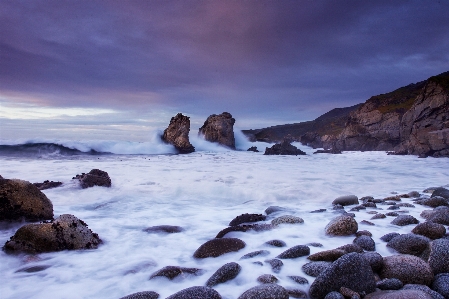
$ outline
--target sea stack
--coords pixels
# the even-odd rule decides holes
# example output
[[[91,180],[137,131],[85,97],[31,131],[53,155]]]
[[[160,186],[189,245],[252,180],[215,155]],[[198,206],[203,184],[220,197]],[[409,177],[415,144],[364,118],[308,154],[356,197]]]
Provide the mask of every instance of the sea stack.
[[[183,154],[188,153],[194,152],[196,150],[193,146],[189,141],[190,122],[190,118],[188,116],[184,116],[182,113],[178,113],[177,115],[171,118],[169,126],[165,129],[162,138],[164,142],[171,144],[178,150],[178,152]]]
[[[235,122],[235,120],[230,113],[224,112],[218,115],[214,114],[210,115],[199,130],[199,135],[203,135],[206,140],[212,142],[218,143],[235,150],[235,139],[233,130],[233,126]]]

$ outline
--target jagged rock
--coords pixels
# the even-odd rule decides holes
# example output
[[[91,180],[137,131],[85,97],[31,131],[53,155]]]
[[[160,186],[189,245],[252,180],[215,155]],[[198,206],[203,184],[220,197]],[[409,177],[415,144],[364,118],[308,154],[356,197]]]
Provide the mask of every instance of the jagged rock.
[[[158,277],[165,277],[171,280],[179,276],[183,277],[187,275],[191,275],[198,276],[203,274],[204,272],[203,270],[196,268],[188,268],[176,266],[167,266],[163,268],[158,270],[151,275],[149,279],[152,279]]]
[[[367,261],[358,253],[350,253],[343,256],[336,261],[332,263],[332,265],[317,277],[310,287],[309,293],[312,298],[324,298],[329,292],[340,290],[341,287],[346,287],[354,291],[370,293],[374,291],[376,285],[373,271]]]
[[[166,298],[167,299],[196,299],[200,298],[215,299],[222,299],[221,295],[218,292],[211,288],[203,286],[196,286],[185,289],[184,289]]]
[[[64,183],[60,182],[57,182],[46,180],[42,183],[32,183],[40,190],[44,190],[61,186]]]
[[[289,295],[286,289],[276,284],[262,284],[264,285],[257,286],[250,289],[246,291],[241,295],[237,298],[240,299],[289,299]]]
[[[403,287],[403,283],[398,279],[394,278],[386,278],[376,283],[376,287],[382,290],[398,290],[402,288]]]
[[[241,266],[235,262],[231,262],[226,264],[221,267],[207,280],[206,285],[206,286],[211,287],[215,286],[216,285],[233,279],[239,274],[241,270]]]
[[[179,233],[185,230],[183,228],[178,226],[164,225],[158,225],[160,226],[155,226],[149,227],[143,230],[144,231],[148,233]]]
[[[15,179],[0,179],[0,221],[5,220],[20,220],[23,218],[30,221],[46,220],[53,219],[53,206],[51,201],[35,186],[29,182]]]
[[[383,257],[384,262],[384,266],[379,274],[382,279],[387,278],[396,278],[400,280],[404,284],[419,284],[428,285],[432,282],[434,275],[428,263],[417,257],[412,255],[394,255],[394,256]]]
[[[282,224],[297,224],[304,223],[304,221],[302,218],[290,215],[283,215],[272,220],[271,223],[272,225],[276,226]]]
[[[296,147],[292,145],[291,146],[291,141],[285,138],[282,142],[274,145],[270,148],[267,147],[265,151],[264,155],[306,155],[306,153]]]
[[[263,274],[257,278],[257,281],[264,284],[277,283],[279,281],[274,275],[270,274]]]
[[[293,259],[298,257],[305,256],[310,254],[310,249],[308,246],[304,245],[298,245],[288,249],[277,256],[276,258],[283,259]]]
[[[444,299],[449,299],[449,273],[443,273],[436,275],[434,280],[432,284],[432,289],[440,294],[446,298]]]
[[[229,226],[236,226],[245,223],[255,222],[264,221],[266,218],[267,217],[261,214],[251,214],[245,213],[233,219],[229,224]]]
[[[197,249],[194,253],[193,257],[198,258],[217,257],[222,255],[226,253],[238,251],[246,246],[245,242],[239,239],[235,238],[217,238],[206,242]]]
[[[344,206],[356,204],[359,204],[358,197],[354,195],[344,195],[346,196],[341,196],[335,199],[334,200],[332,203],[333,205],[337,205],[338,204]]]
[[[332,262],[322,261],[313,261],[315,262],[310,262],[303,265],[301,268],[305,274],[310,275],[308,276],[316,277],[318,276],[332,265]]]
[[[286,243],[284,241],[280,240],[271,240],[266,242],[265,243],[265,244],[276,247],[285,247],[286,245]]]
[[[64,214],[54,220],[54,221],[36,224],[27,224],[18,229],[14,236],[10,240],[5,243],[4,249],[8,252],[19,252],[36,253],[57,251],[66,250],[89,249],[95,249],[102,242],[99,237],[88,228],[85,222],[72,215]]]
[[[448,199],[449,199],[449,190],[445,188],[441,187],[440,188],[436,188],[432,193],[431,197],[442,197]]]
[[[233,130],[233,126],[235,122],[235,120],[230,113],[226,112],[221,113],[223,114],[216,115],[214,114],[210,115],[199,130],[199,135],[203,135],[206,141],[218,143],[235,150],[235,139]]]
[[[408,284],[403,287],[403,290],[418,290],[428,294],[429,295],[434,299],[445,299],[442,295],[432,290],[427,286],[416,284]]]
[[[252,252],[246,254],[240,258],[240,260],[244,259],[248,259],[250,258],[257,257],[255,256],[261,257],[269,255],[269,251],[265,250],[260,250]]]
[[[390,247],[403,254],[407,254],[419,256],[422,252],[428,248],[430,240],[426,237],[420,235],[410,234],[402,234],[390,240],[387,244],[388,247]]]
[[[412,231],[412,233],[424,236],[429,238],[433,240],[436,239],[442,238],[446,233],[446,228],[441,224],[439,224],[431,222],[425,222],[417,225]]]
[[[364,299],[417,299],[433,299],[431,296],[424,292],[419,290],[401,290],[393,291],[387,290],[389,291],[378,291],[371,293],[364,297]]]
[[[144,292],[139,292],[131,294],[121,298],[119,299],[157,299],[159,298],[159,294],[155,292],[151,291],[142,291]]]
[[[431,243],[430,250],[430,254],[428,262],[433,271],[434,274],[449,273],[449,239],[439,239],[435,240]]]
[[[78,179],[80,183],[80,185],[83,189],[95,186],[98,186],[111,187],[111,180],[107,172],[97,169],[92,169],[89,173],[85,174],[77,175],[71,179]]]
[[[325,229],[325,233],[328,235],[335,236],[342,236],[351,235],[356,233],[358,229],[358,225],[356,221],[353,217],[343,215],[335,218],[331,220],[331,222],[327,225]]]
[[[371,237],[363,235],[354,239],[353,242],[354,244],[358,245],[367,251],[375,251],[375,244],[374,240]]]
[[[418,224],[419,222],[416,218],[410,215],[400,215],[396,217],[391,223],[392,224],[400,226],[403,226],[413,224]]]
[[[256,146],[251,146],[253,147],[248,148],[247,151],[258,152],[259,152],[259,151]]]
[[[169,126],[165,129],[163,134],[161,138],[165,142],[170,144],[174,146],[179,153],[190,153],[195,151],[195,149],[189,140],[190,122],[190,118],[186,116],[185,117],[182,113],[178,113],[177,115],[171,118]]]
[[[281,260],[274,258],[276,259],[265,260],[265,263],[268,263],[271,267],[274,273],[279,273],[284,264],[283,263]]]

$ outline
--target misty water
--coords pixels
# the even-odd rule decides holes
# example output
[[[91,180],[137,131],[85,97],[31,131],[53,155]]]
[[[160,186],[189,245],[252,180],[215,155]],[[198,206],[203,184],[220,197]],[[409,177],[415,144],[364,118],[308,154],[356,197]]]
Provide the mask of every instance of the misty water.
[[[330,238],[324,235],[324,227],[336,215],[332,208],[332,200],[341,195],[354,194],[360,197],[369,195],[378,198],[415,191],[421,192],[427,187],[449,185],[448,159],[419,159],[414,156],[390,156],[383,152],[346,152],[340,155],[312,154],[314,150],[294,143],[309,155],[303,156],[264,156],[263,151],[267,144],[259,143],[251,144],[238,135],[237,146],[242,151],[231,151],[198,139],[194,140],[197,152],[186,155],[174,155],[171,147],[154,140],[146,143],[108,142],[74,142],[65,146],[83,151],[93,149],[114,154],[62,156],[56,152],[31,155],[0,155],[0,174],[6,178],[17,178],[33,182],[48,180],[64,182],[61,187],[43,191],[53,203],[55,216],[72,214],[85,221],[93,232],[98,233],[104,243],[96,250],[66,251],[33,255],[10,255],[0,251],[0,298],[119,298],[138,291],[156,291],[164,298],[187,287],[203,285],[218,268],[229,262],[238,262],[243,270],[234,280],[213,287],[225,298],[236,298],[245,291],[259,284],[255,279],[261,274],[275,274],[281,286],[307,290],[314,279],[302,272],[301,266],[308,261],[306,257],[286,260],[280,273],[273,273],[269,264],[257,265],[253,262],[273,258],[289,247],[315,242],[324,244],[321,248],[311,247],[311,253],[334,248],[352,242],[354,236]],[[235,217],[244,213],[262,213],[268,206],[281,206],[287,210],[268,216],[264,224],[281,215],[294,215],[304,219],[304,224],[282,225],[272,230],[261,232],[233,232],[225,236],[239,238],[247,244],[244,249],[215,258],[194,259],[193,254],[200,245],[213,238]],[[377,251],[384,256],[396,254],[378,238],[389,232],[409,233],[413,227],[398,227],[391,224],[392,218],[372,220],[376,226],[365,226],[359,222],[372,218],[367,209],[355,213],[360,230],[366,229],[372,232]],[[73,176],[96,168],[107,171],[112,179],[112,188],[97,187],[81,189]],[[149,279],[151,274],[166,266],[178,266],[204,269],[202,276],[184,275],[171,281],[166,278]],[[172,234],[152,234],[142,231],[148,227],[157,225],[174,225],[184,227],[184,232]],[[0,244],[4,244],[23,223],[2,223],[0,229]],[[239,260],[244,254],[261,249],[270,251],[268,256]],[[288,244],[283,248],[267,247],[264,242],[278,238]],[[309,280],[309,285],[300,285],[289,279],[290,274],[304,276]],[[415,208],[401,208],[422,221],[419,213],[425,209],[417,204]],[[47,266],[45,270],[31,273],[20,271],[35,266]],[[250,145],[256,145],[263,152],[257,153],[245,151]],[[322,213],[309,213],[323,208],[328,210]],[[388,206],[377,207],[386,210]]]

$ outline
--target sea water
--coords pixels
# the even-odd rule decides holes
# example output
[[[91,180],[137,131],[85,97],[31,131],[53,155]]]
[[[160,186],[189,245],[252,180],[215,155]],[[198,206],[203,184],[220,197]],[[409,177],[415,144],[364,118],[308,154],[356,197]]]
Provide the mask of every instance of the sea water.
[[[237,151],[232,151],[199,139],[192,140],[197,151],[186,155],[175,155],[173,148],[154,139],[146,143],[102,141],[87,142],[33,140],[26,143],[34,150],[25,152],[12,141],[4,141],[2,145],[15,146],[12,151],[0,150],[0,174],[5,178],[16,178],[34,182],[49,180],[64,182],[61,187],[43,191],[53,204],[55,217],[64,214],[72,214],[86,222],[91,230],[105,242],[96,250],[66,251],[33,255],[9,255],[0,251],[0,298],[118,298],[139,291],[157,291],[162,299],[187,287],[203,285],[218,268],[229,262],[238,262],[243,269],[235,279],[213,287],[225,298],[236,298],[246,290],[257,285],[257,277],[263,274],[275,274],[281,286],[307,290],[309,285],[297,285],[287,276],[294,275],[305,276],[311,284],[315,278],[306,275],[300,267],[309,261],[304,257],[283,261],[284,265],[280,273],[273,273],[268,264],[257,265],[253,262],[274,258],[289,247],[315,242],[324,244],[321,248],[311,247],[311,254],[353,242],[354,236],[332,238],[325,235],[324,228],[332,218],[338,216],[332,209],[332,200],[339,196],[350,194],[380,198],[415,191],[422,192],[425,188],[449,184],[448,159],[419,159],[414,156],[390,156],[383,152],[345,152],[339,155],[313,154],[313,149],[294,143],[306,152],[307,156],[264,156],[263,151],[268,144],[247,142],[240,133],[237,137]],[[227,227],[232,219],[244,213],[262,213],[268,206],[281,206],[287,210],[270,216],[263,223],[268,223],[275,217],[287,214],[304,218],[304,224],[282,225],[270,231],[258,232],[232,232],[225,236],[239,238],[247,244],[244,249],[215,258],[194,259],[193,254],[199,246],[215,237],[219,231]],[[397,227],[390,223],[394,218],[371,220],[376,226],[365,226],[359,222],[372,218],[367,209],[355,213],[360,229],[368,229],[373,235],[377,251],[384,256],[396,254],[378,238],[389,232],[409,233],[414,226]],[[112,188],[98,187],[82,189],[72,177],[95,168],[107,171],[112,180]],[[178,266],[204,269],[204,273],[199,276],[184,275],[171,281],[163,277],[149,279],[151,274],[166,266]],[[158,225],[174,225],[184,227],[184,232],[171,234],[149,234],[143,229]],[[23,223],[5,223],[0,223],[0,241],[1,247]],[[244,254],[261,249],[270,251],[268,256],[239,260]],[[288,243],[286,248],[267,247],[264,242],[278,238]],[[425,208],[416,204],[416,208],[401,208],[422,221],[419,214]],[[19,271],[34,266],[47,266],[45,270],[31,273]],[[245,150],[255,144],[262,152],[256,153]],[[309,213],[318,209],[328,209],[322,213]],[[76,151],[67,153],[62,150],[68,148]],[[381,210],[389,207],[378,205]]]

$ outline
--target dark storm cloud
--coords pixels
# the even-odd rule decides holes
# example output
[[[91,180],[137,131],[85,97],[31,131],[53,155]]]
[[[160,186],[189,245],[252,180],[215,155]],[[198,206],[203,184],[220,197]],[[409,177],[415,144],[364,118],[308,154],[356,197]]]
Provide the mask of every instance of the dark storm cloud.
[[[2,1],[0,24],[0,88],[4,94],[39,95],[42,101],[51,106],[140,107],[152,104],[165,105],[193,112],[231,110],[244,115],[267,115],[281,113],[288,118],[299,118],[335,107],[350,105],[366,100],[369,96],[421,80],[449,69],[449,1],[231,1],[193,1]]]

